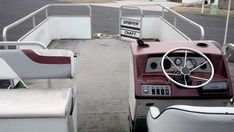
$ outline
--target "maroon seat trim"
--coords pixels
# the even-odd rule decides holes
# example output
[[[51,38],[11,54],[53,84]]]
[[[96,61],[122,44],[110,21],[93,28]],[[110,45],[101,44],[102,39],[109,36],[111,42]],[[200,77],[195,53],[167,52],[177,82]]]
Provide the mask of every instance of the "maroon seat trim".
[[[70,64],[71,62],[71,61],[70,57],[54,56],[42,56],[37,54],[32,50],[26,49],[28,50],[22,50],[25,55],[33,61],[37,63],[46,64]]]

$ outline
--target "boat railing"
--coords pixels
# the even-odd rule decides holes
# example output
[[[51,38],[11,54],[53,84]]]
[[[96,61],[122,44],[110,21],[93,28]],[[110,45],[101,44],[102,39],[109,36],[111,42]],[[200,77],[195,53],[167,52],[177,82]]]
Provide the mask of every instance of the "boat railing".
[[[183,20],[183,21],[188,23],[199,30],[200,32],[200,40],[203,40],[205,35],[204,29],[203,26],[202,26],[195,22],[191,20],[176,12],[170,9],[169,8],[162,5],[157,5],[162,7],[162,17],[165,18],[164,16],[165,10],[173,14],[174,20],[173,26],[174,25],[176,28],[177,26],[177,18],[179,18]]]
[[[91,19],[92,14],[92,10],[90,5],[84,4],[49,4],[37,10],[26,16],[11,24],[5,27],[4,26],[3,33],[3,41],[8,41],[8,31],[13,28],[14,28],[18,25],[22,23],[31,19],[31,22],[33,26],[32,25],[32,29],[36,28],[37,25],[36,20],[36,15],[38,15],[40,13],[44,12],[45,18],[46,20],[50,15],[48,11],[51,7],[87,7],[89,11],[89,14],[86,16],[90,16]]]
[[[202,26],[191,20],[178,13],[167,7],[163,5],[159,4],[153,4],[149,5],[135,5],[121,6],[120,9],[119,14],[120,18],[119,25],[121,25],[121,19],[124,18],[125,14],[124,16],[123,10],[135,10],[139,12],[138,18],[139,17],[140,17],[139,22],[142,23],[143,21],[143,17],[146,16],[143,9],[144,6],[154,6],[155,8],[159,7],[159,9],[161,12],[161,16],[164,20],[165,18],[165,13],[167,12],[171,14],[172,14],[173,18],[172,26],[173,24],[174,28],[177,28],[177,24],[178,20],[176,19],[180,18],[183,22],[185,22],[189,24],[195,28],[199,30],[200,34],[199,32],[200,36],[199,39],[202,40],[204,39],[205,34],[203,26]],[[142,40],[142,31],[141,29],[140,32],[140,37]],[[121,29],[122,28],[118,29],[121,30]],[[140,25],[142,26],[142,24]],[[140,28],[142,29],[142,27]],[[119,32],[121,32],[120,30]]]
[[[43,44],[39,42],[35,41],[31,41],[30,43],[30,41],[24,42],[10,41],[6,41],[8,42],[0,42],[0,45],[9,46],[14,46],[12,47],[17,46],[36,46],[42,49],[47,49],[47,47]]]

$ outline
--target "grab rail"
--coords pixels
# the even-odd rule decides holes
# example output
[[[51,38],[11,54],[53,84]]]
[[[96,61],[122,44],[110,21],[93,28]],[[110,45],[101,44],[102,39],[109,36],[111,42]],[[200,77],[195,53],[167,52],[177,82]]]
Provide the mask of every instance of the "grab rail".
[[[122,10],[125,9],[136,9],[140,11],[141,16],[145,15],[143,13],[143,11],[141,7],[129,6],[121,6],[120,9],[120,16],[122,16]]]
[[[37,27],[36,26],[35,15],[38,15],[36,14],[43,12],[41,11],[45,11],[45,16],[46,16],[45,20],[46,19],[49,17],[48,10],[49,7],[54,7],[69,6],[84,6],[88,8],[89,8],[89,16],[92,17],[92,10],[90,5],[74,4],[49,4],[35,11],[28,15],[13,23],[5,27],[4,26],[3,33],[3,41],[7,41],[7,33],[9,29],[11,29],[25,21],[31,18],[32,18],[33,28]]]
[[[162,8],[162,18],[165,18],[164,13],[165,15],[165,10],[167,10],[167,11],[172,13],[174,16],[174,22],[173,26],[176,27],[177,22],[177,18],[180,18],[186,22],[190,24],[196,28],[200,30],[200,40],[204,40],[205,32],[204,33],[204,28],[202,26],[191,20],[176,12],[172,10],[167,7],[164,6],[160,4],[155,4],[151,5],[135,5],[121,6],[120,11],[120,19],[121,19],[123,15],[122,14],[122,10],[125,8],[131,9],[135,9],[140,10],[141,14],[141,23],[142,21],[142,17],[144,16],[144,12],[142,8],[138,6],[158,6]],[[121,22],[120,20],[119,24]]]
[[[202,26],[191,20],[176,12],[162,5],[158,5],[161,6],[163,8],[163,15],[165,11],[164,10],[165,9],[170,12],[176,15],[175,17],[174,15],[174,25],[176,28],[176,20],[177,22],[176,16],[180,17],[180,18],[186,22],[187,22],[200,30],[200,39],[203,40],[204,39],[205,31],[204,33],[204,28]],[[164,18],[164,15],[161,16]]]
[[[33,41],[22,42],[16,41],[8,41],[6,42],[0,42],[0,45],[9,46],[37,46],[43,49],[47,49],[47,47],[43,44],[39,42]]]

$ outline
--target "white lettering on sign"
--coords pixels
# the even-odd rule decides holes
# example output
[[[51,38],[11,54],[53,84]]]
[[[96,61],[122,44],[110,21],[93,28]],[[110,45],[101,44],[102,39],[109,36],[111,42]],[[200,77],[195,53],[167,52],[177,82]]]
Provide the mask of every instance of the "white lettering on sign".
[[[139,38],[140,37],[140,33],[141,32],[127,29],[121,29],[121,34],[127,36],[129,36]]]
[[[122,19],[121,24],[122,26],[126,26],[130,28],[138,28],[140,31],[140,25],[141,27],[140,22],[141,21],[127,19]]]
[[[127,35],[135,36],[136,34],[136,32],[125,30],[125,33],[123,34],[129,34]]]

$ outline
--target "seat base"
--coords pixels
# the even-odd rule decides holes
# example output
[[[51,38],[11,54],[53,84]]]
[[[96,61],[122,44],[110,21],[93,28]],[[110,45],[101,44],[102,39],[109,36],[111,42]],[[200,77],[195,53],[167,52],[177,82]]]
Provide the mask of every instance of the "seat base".
[[[68,88],[44,89],[35,89],[32,88],[28,89],[10,89],[12,90],[2,89],[0,91],[0,131],[3,132],[63,132],[76,132],[77,127],[76,123],[77,113],[76,99],[72,95],[72,89]]]

